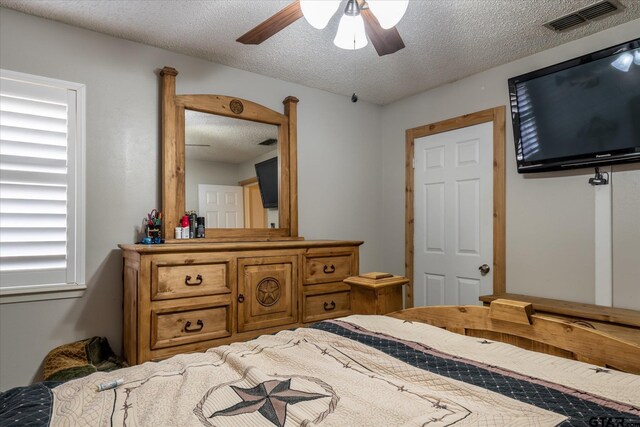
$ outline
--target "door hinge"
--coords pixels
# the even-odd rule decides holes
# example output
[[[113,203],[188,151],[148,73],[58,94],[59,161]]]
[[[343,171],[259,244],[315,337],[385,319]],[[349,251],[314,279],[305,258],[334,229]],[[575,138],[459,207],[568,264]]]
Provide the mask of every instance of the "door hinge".
[[[415,169],[415,156],[412,160],[412,168]]]

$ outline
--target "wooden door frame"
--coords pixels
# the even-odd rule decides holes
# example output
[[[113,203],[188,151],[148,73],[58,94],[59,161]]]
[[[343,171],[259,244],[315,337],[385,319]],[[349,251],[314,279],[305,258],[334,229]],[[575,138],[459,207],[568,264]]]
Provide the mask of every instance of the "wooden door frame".
[[[505,106],[499,106],[477,112],[406,130],[406,165],[405,224],[405,275],[411,281],[405,288],[405,308],[413,307],[414,259],[414,169],[413,165],[415,145],[415,139],[440,133],[488,122],[493,122],[493,294],[506,293],[506,245],[505,234],[506,206],[505,202],[506,190],[505,167]]]
[[[248,187],[257,186],[259,187],[257,176],[254,176],[238,182],[239,185],[243,187],[244,209],[244,216],[245,228],[256,228],[253,223],[252,218],[250,214],[251,213],[247,211],[247,207],[250,206],[250,199],[248,191]],[[268,225],[267,214],[267,209],[263,207],[263,219],[265,226],[259,228],[267,228],[266,225]],[[249,223],[247,226],[247,218],[249,218]]]

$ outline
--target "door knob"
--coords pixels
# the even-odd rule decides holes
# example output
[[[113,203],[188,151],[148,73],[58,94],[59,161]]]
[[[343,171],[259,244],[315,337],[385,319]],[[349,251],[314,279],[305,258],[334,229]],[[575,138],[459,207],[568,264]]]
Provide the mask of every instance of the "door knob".
[[[484,276],[488,274],[490,270],[490,268],[487,264],[483,264],[478,268],[482,276]]]

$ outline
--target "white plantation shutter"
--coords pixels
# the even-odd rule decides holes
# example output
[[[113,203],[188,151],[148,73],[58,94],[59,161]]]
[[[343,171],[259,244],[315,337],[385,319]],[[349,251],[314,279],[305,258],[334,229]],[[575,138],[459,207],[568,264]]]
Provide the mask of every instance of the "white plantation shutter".
[[[82,279],[84,223],[82,192],[82,123],[78,121],[79,105],[84,86],[1,70],[0,83],[0,289],[4,294],[46,289],[50,292],[52,287],[79,283]]]

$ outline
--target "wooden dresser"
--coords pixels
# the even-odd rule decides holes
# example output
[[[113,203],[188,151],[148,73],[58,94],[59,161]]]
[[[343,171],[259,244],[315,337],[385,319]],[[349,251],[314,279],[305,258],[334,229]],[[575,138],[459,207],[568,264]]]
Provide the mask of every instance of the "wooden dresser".
[[[166,358],[174,354],[204,350],[211,347],[237,341],[247,340],[259,335],[299,326],[305,323],[351,314],[350,286],[342,282],[346,277],[359,274],[358,248],[362,241],[312,241],[294,240],[276,242],[190,243],[151,245],[121,244],[124,261],[124,356],[131,365]]]

